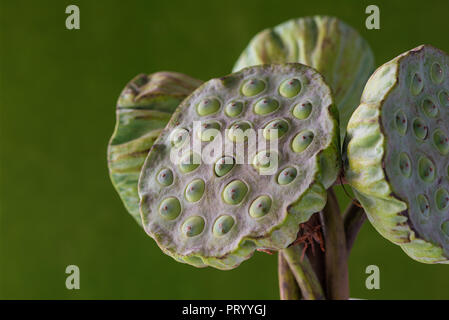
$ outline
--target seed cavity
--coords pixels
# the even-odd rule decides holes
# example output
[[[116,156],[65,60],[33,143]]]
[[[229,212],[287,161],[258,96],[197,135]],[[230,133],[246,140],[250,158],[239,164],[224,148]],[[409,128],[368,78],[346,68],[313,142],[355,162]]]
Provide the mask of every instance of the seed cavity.
[[[444,107],[449,108],[449,94],[448,92],[443,90],[439,94],[439,99],[442,107]]]
[[[449,220],[445,221],[441,224],[441,229],[444,234],[449,237]]]
[[[440,64],[436,62],[434,62],[431,67],[431,73],[430,71],[432,81],[436,84],[440,84],[443,80],[443,71]]]
[[[214,170],[215,174],[217,177],[221,177],[227,174],[233,168],[235,164],[235,160],[234,158],[229,156],[225,156],[220,159],[215,163]]]
[[[277,180],[278,184],[282,185],[286,185],[290,183],[296,178],[297,174],[297,169],[293,167],[289,167],[284,169],[278,174]]]
[[[432,182],[435,178],[435,166],[432,161],[428,158],[424,156],[422,156],[419,161],[418,164],[418,172],[421,179],[426,182]]]
[[[444,188],[439,188],[441,189],[438,189],[435,195],[435,199],[436,205],[439,210],[443,210],[449,207],[449,195],[448,191]]]
[[[420,94],[422,90],[424,85],[423,81],[421,77],[418,73],[415,73],[412,78],[411,87],[411,91],[412,95],[416,95]]]
[[[428,128],[424,121],[419,118],[416,118],[413,123],[413,131],[417,139],[418,138],[420,140],[424,140],[427,138],[428,132]]]
[[[449,150],[449,139],[444,132],[439,129],[436,129],[433,135],[433,140],[434,144],[439,152],[443,155],[444,155],[448,154]]]
[[[239,121],[233,124],[232,124],[228,130],[228,137],[231,141],[236,142],[243,142],[247,140],[248,139],[248,135],[251,134],[252,130],[248,130],[252,127],[250,123],[246,121]]]
[[[235,223],[234,218],[228,215],[221,215],[215,222],[213,227],[213,231],[214,235],[219,237],[224,235],[228,233],[231,230]]]
[[[259,115],[265,115],[273,112],[279,108],[279,104],[278,101],[273,98],[267,97],[261,99],[257,102],[256,103],[254,107],[254,112]]]
[[[260,79],[254,78],[246,81],[243,85],[241,89],[241,93],[246,96],[249,97],[254,96],[260,93],[265,90],[266,85],[264,81]]]
[[[170,136],[171,145],[174,147],[178,148],[182,146],[185,142],[189,140],[190,135],[188,130],[184,128],[178,128],[174,130],[173,130]]]
[[[422,105],[422,109],[426,116],[433,118],[437,116],[439,111],[437,105],[433,99],[429,98],[427,98],[423,100]]]
[[[284,81],[283,81],[279,88],[279,94],[287,98],[291,98],[297,95],[298,95],[301,90],[301,82],[297,79],[288,79]]]
[[[259,218],[264,216],[270,211],[272,203],[272,201],[270,197],[266,195],[262,195],[262,196],[257,197],[252,203],[249,209],[249,213],[251,217],[255,218]]]
[[[181,211],[181,205],[178,199],[174,197],[168,197],[163,200],[160,204],[159,209],[159,214],[164,218],[167,220],[172,220],[176,219],[179,215]]]
[[[241,114],[243,110],[244,105],[243,102],[237,101],[232,101],[227,104],[225,108],[225,114],[229,117],[235,117]]]
[[[427,217],[429,215],[430,209],[430,205],[428,200],[426,196],[422,194],[421,194],[417,196],[417,201],[419,209],[421,214]]]
[[[195,153],[191,152],[190,152],[181,159],[181,163],[179,164],[179,168],[182,173],[188,173],[193,171],[198,168],[201,162],[201,156]]]
[[[303,130],[295,136],[292,142],[291,146],[293,151],[297,153],[303,152],[312,142],[314,137],[314,133],[312,131],[308,130]]]
[[[201,125],[201,129],[197,132],[198,137],[201,141],[208,142],[213,141],[218,134],[220,134],[220,130],[221,126],[219,122],[215,121],[209,121],[207,122],[202,122]]]
[[[269,140],[273,140],[278,139],[285,135],[289,129],[289,125],[287,121],[282,119],[277,119],[268,123],[265,127],[263,131],[263,135],[265,139]]]
[[[404,152],[401,152],[399,156],[399,168],[402,175],[407,178],[411,176],[411,161],[409,156]]]
[[[407,130],[407,125],[408,123],[407,118],[404,112],[400,110],[396,112],[395,117],[395,124],[396,128],[400,135],[405,135],[405,134]]]
[[[309,102],[304,102],[296,104],[293,110],[293,114],[297,119],[302,120],[307,119],[311,113],[312,109],[312,104]]]
[[[171,169],[167,168],[164,168],[160,170],[157,176],[157,182],[163,186],[168,186],[172,184],[173,182],[173,173]]]
[[[197,106],[197,112],[200,116],[204,116],[216,113],[220,108],[220,102],[217,98],[209,97],[211,98],[206,98],[199,102]]]
[[[262,174],[267,175],[278,168],[278,165],[280,161],[279,156],[279,155],[276,151],[270,150],[264,150],[256,154],[253,160],[253,165],[259,172],[259,174]]]
[[[181,230],[184,235],[188,237],[193,237],[198,235],[204,230],[205,222],[203,218],[199,216],[190,216],[182,225]]]
[[[196,179],[194,180],[188,184],[185,190],[185,197],[187,201],[192,202],[196,202],[200,200],[204,193],[205,187],[205,182],[201,179]]]
[[[242,202],[248,191],[248,188],[246,184],[240,180],[234,180],[231,182],[223,189],[222,196],[224,202],[231,205],[236,205]]]

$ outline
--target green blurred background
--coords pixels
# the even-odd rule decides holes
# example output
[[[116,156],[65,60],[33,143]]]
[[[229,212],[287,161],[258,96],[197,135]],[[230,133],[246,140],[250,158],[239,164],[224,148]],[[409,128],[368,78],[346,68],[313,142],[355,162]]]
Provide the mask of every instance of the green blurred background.
[[[205,80],[229,73],[235,61],[252,36],[259,31],[295,17],[320,14],[337,16],[359,30],[372,46],[378,65],[422,43],[429,43],[448,52],[449,1],[301,1],[228,0],[224,1],[108,1],[104,0],[88,1],[0,1],[0,140],[1,150],[0,299],[92,299],[278,299],[276,256],[259,253],[235,270],[196,269],[176,262],[162,253],[126,212],[109,180],[106,161],[106,147],[115,123],[115,102],[124,85],[139,72],[151,73],[160,70],[178,71]],[[420,264],[409,259],[399,248],[380,237],[369,224],[365,224],[351,255],[350,264],[351,296],[360,298],[379,299],[425,298],[449,299],[449,266]],[[65,267],[70,264],[79,265],[81,272],[81,289],[69,291],[65,287]],[[65,7],[70,4],[79,5],[82,29],[73,31],[65,28]],[[365,267],[371,264],[379,265],[381,273],[381,290],[365,289]],[[365,7],[376,3],[380,8],[381,30],[365,29]],[[343,203],[349,200],[341,195]]]

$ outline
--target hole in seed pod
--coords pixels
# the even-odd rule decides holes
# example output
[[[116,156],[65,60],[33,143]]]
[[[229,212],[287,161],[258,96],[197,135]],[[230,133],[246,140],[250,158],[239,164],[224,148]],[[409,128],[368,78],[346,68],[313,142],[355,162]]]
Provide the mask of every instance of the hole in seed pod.
[[[262,195],[262,196],[257,197],[252,203],[249,209],[249,213],[251,217],[255,218],[259,218],[264,216],[270,211],[272,203],[272,201],[270,197],[266,195]]]
[[[260,79],[254,78],[246,81],[243,85],[241,89],[241,93],[247,97],[254,96],[260,93],[265,90],[266,85],[264,81]]]
[[[289,125],[287,121],[282,119],[277,119],[268,123],[265,127],[263,131],[263,135],[265,139],[269,140],[273,140],[278,139],[285,135],[289,129]]]
[[[234,180],[231,182],[223,189],[222,196],[224,202],[231,205],[236,205],[242,202],[248,191],[248,188],[246,184],[240,180]]]
[[[228,233],[231,230],[235,223],[234,218],[228,215],[221,215],[215,222],[213,227],[213,231],[214,235],[219,237],[224,235]]]
[[[162,217],[168,220],[172,220],[176,219],[179,215],[181,211],[181,205],[178,199],[174,197],[168,197],[163,200],[160,204],[159,208],[159,212]]]
[[[435,199],[436,205],[439,210],[443,210],[449,207],[449,194],[445,188],[441,188],[439,189],[438,189],[435,195]]]
[[[426,196],[422,194],[421,194],[417,196],[417,201],[419,209],[421,214],[425,216],[428,216],[430,211],[430,205],[428,200]]]
[[[411,92],[413,95],[417,95],[421,93],[422,90],[424,85],[423,81],[421,77],[418,73],[415,73],[412,78],[411,87]]]
[[[205,222],[203,218],[199,216],[192,216],[187,219],[182,225],[181,230],[184,235],[188,237],[193,237],[199,235],[204,229]]]
[[[229,156],[225,156],[220,159],[215,163],[214,170],[215,174],[217,177],[221,177],[227,174],[233,168],[235,164],[235,160],[234,158]]]
[[[188,173],[193,171],[198,168],[201,162],[201,158],[198,154],[191,152],[190,152],[181,159],[181,163],[179,164],[179,168],[182,173]]]
[[[201,129],[197,132],[198,138],[202,141],[209,142],[214,140],[215,138],[220,132],[221,124],[216,121],[208,121],[206,122],[202,122],[201,125]]]
[[[250,123],[245,121],[238,121],[231,125],[229,129],[228,130],[228,137],[231,141],[236,142],[243,142],[247,140],[249,135],[251,134],[252,130],[248,130],[252,127]]]
[[[235,117],[241,114],[242,113],[244,104],[242,102],[238,101],[233,101],[229,103],[228,103],[225,108],[225,114],[229,117]]]
[[[168,186],[172,184],[173,182],[173,174],[172,170],[167,168],[164,168],[160,170],[157,176],[157,179],[158,183],[164,186]]]
[[[449,237],[449,220],[445,221],[441,224],[441,229],[444,234]]]
[[[307,118],[308,118],[311,113],[312,109],[312,104],[309,102],[304,102],[296,104],[293,110],[293,115],[298,119],[303,120]]]
[[[431,73],[430,71],[432,81],[437,84],[440,84],[443,80],[443,71],[440,64],[436,62],[432,64],[431,69]]]
[[[405,134],[407,130],[407,125],[408,123],[407,118],[404,112],[400,110],[396,112],[395,117],[395,124],[396,128],[400,135],[405,135]]]
[[[284,81],[283,81],[279,88],[279,94],[287,98],[291,98],[297,95],[301,90],[301,82],[297,79],[288,79]]]
[[[278,184],[282,185],[286,185],[290,183],[295,179],[297,175],[297,171],[296,168],[290,167],[283,169],[279,174],[277,178],[277,180]]]
[[[423,100],[422,105],[422,109],[426,116],[433,118],[437,116],[439,111],[437,105],[433,99],[429,98],[427,98]]]
[[[195,202],[200,200],[204,193],[205,188],[205,184],[203,180],[201,179],[196,179],[194,180],[188,184],[185,190],[185,197],[187,201],[191,202]]]
[[[435,166],[432,161],[428,158],[424,156],[422,157],[421,157],[418,163],[418,172],[421,179],[426,182],[431,182],[434,180],[435,176]]]
[[[173,130],[170,136],[171,145],[174,147],[178,148],[182,146],[185,142],[189,140],[189,132],[187,129],[183,128],[178,128],[174,130]]]
[[[439,99],[442,107],[449,107],[449,94],[448,92],[443,90],[439,94]]]
[[[273,112],[278,109],[279,105],[278,101],[274,99],[269,97],[266,97],[261,99],[255,104],[254,108],[254,112],[259,115],[265,115]]]
[[[423,140],[427,138],[428,132],[428,128],[426,124],[420,118],[416,118],[413,123],[413,130],[415,135],[419,140]]]
[[[266,175],[270,174],[274,174],[273,170],[276,171],[278,167],[279,161],[279,155],[276,151],[270,150],[264,150],[256,154],[253,160],[253,165],[255,169],[259,171],[259,174],[262,174]]]
[[[408,155],[404,152],[402,152],[399,156],[399,168],[402,175],[406,177],[410,177],[411,175],[411,161]]]
[[[308,146],[312,143],[314,136],[313,132],[309,130],[304,130],[297,134],[294,138],[291,145],[293,151],[297,153],[303,152]]]
[[[218,99],[211,97],[210,98],[206,98],[199,102],[197,106],[197,112],[200,116],[204,116],[209,115],[215,113],[219,110],[220,106],[220,103]]]
[[[449,138],[445,135],[444,131],[443,133],[440,129],[436,129],[433,135],[433,140],[434,144],[439,152],[444,155],[446,155],[449,151]]]

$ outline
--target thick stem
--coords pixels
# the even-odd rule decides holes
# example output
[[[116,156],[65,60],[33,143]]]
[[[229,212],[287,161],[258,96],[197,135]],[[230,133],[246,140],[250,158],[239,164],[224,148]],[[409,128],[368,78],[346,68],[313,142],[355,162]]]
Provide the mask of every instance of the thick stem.
[[[360,229],[367,218],[365,213],[363,209],[355,203],[351,201],[351,203],[346,210],[344,216],[344,225],[346,237],[346,245],[348,256],[352,248],[354,242],[357,236]]]
[[[348,270],[347,257],[346,240],[343,219],[340,212],[338,202],[332,187],[328,191],[328,197],[326,206],[320,214],[324,237],[325,249],[325,262],[327,298],[332,299],[345,300],[349,298],[349,287]]]
[[[289,266],[281,251],[279,251],[278,256],[278,272],[280,295],[280,300],[301,300],[301,293],[297,283],[293,274],[291,271]]]
[[[324,295],[323,290],[315,273],[306,255],[302,260],[301,258],[302,246],[298,244],[284,249],[283,248],[282,253],[286,260],[289,266],[291,271],[295,278],[301,290],[302,295],[304,299],[309,300],[320,300],[324,299]]]

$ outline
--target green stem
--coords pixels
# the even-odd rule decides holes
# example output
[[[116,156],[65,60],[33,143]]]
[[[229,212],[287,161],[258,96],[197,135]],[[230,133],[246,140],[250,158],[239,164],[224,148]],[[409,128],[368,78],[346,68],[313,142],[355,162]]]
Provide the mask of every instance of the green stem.
[[[323,231],[325,247],[325,263],[326,277],[327,299],[333,299],[344,300],[349,299],[349,287],[348,270],[347,257],[346,240],[343,219],[340,212],[338,202],[332,187],[328,191],[328,196],[327,203],[323,210],[320,214]]]
[[[323,290],[315,273],[306,255],[301,260],[302,246],[300,245],[295,245],[290,247],[289,247],[282,250],[282,253],[286,260],[289,266],[291,271],[295,278],[301,290],[302,296],[307,300],[320,300],[324,299],[324,295]]]
[[[348,256],[352,248],[354,242],[357,236],[360,229],[367,218],[364,210],[353,202],[352,201],[346,210],[344,216],[344,225],[346,237],[346,245]]]
[[[281,251],[279,251],[278,256],[278,274],[279,282],[280,296],[281,300],[301,300],[301,293],[297,283],[293,274],[291,271],[289,266]]]

